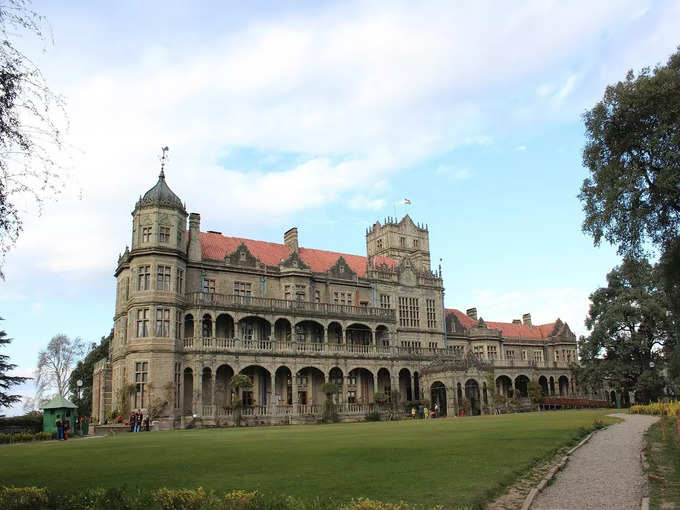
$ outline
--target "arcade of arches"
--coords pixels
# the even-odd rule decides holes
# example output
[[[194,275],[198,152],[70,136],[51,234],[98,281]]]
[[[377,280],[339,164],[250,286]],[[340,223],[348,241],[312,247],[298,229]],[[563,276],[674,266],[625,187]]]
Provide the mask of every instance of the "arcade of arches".
[[[398,390],[400,401],[421,400],[430,396],[423,394],[418,370],[403,368],[396,370],[385,367],[354,366],[344,367],[332,365],[328,368],[314,364],[292,367],[287,365],[251,364],[237,370],[228,363],[216,362],[211,366],[194,369],[190,367],[185,368],[178,393],[182,396],[181,408],[185,416],[190,414],[208,416],[219,415],[221,410],[229,409],[234,399],[239,398],[248,406],[289,406],[298,405],[309,406],[322,405],[326,397],[320,389],[325,382],[334,382],[341,390],[334,397],[337,404],[372,404],[376,393],[384,394],[391,402],[394,387]],[[235,373],[245,374],[251,379],[251,387],[240,390],[240,395],[235,395],[229,383]]]

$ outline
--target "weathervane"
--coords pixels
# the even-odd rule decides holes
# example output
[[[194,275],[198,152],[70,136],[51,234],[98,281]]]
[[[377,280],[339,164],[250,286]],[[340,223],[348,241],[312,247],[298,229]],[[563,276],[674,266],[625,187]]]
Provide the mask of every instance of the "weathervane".
[[[164,170],[165,164],[167,160],[167,152],[169,151],[169,147],[168,146],[164,146],[161,150],[162,150],[161,163],[161,177],[164,177]]]

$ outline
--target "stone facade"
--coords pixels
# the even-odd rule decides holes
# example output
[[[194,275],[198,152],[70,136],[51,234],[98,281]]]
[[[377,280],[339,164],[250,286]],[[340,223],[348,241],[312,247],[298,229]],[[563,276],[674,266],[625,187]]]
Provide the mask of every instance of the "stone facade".
[[[485,323],[472,308],[466,313],[444,309],[442,273],[430,268],[429,230],[408,217],[377,222],[366,231],[367,257],[299,247],[297,227],[286,231],[282,244],[228,237],[214,231],[200,232],[200,214],[188,214],[184,205],[167,185],[162,171],[157,184],[138,200],[132,213],[132,245],[120,256],[116,270],[117,287],[113,338],[108,359],[96,366],[93,413],[100,422],[113,409],[150,408],[160,416],[164,428],[181,427],[197,420],[204,424],[229,423],[232,417],[230,379],[235,372],[250,375],[253,387],[237,396],[249,405],[245,413],[257,422],[288,422],[317,416],[325,399],[320,386],[326,381],[336,382],[342,389],[336,397],[341,415],[363,415],[369,410],[376,392],[405,401],[436,399],[443,409],[458,410],[466,387],[474,394],[471,381],[476,381],[479,405],[473,411],[485,413],[491,392],[480,374],[492,372],[499,392],[518,391],[525,396],[526,379],[539,379],[548,394],[574,393],[568,364],[576,360],[576,339],[565,323],[532,326],[530,316],[513,323]]]

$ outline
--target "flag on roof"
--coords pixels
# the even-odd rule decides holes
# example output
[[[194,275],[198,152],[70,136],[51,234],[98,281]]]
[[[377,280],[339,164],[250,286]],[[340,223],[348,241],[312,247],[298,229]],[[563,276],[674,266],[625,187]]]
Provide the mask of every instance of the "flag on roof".
[[[411,201],[407,198],[405,198],[404,201],[404,205],[411,205]]]

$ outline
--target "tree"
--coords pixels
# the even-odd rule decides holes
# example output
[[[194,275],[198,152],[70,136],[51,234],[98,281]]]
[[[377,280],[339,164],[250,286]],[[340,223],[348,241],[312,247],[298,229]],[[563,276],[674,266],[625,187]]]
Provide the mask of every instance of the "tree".
[[[4,407],[8,407],[20,401],[22,396],[18,395],[14,395],[7,393],[12,387],[21,384],[29,379],[25,377],[13,376],[8,375],[8,372],[16,368],[16,364],[9,363],[9,355],[0,354],[0,409]],[[7,337],[6,331],[0,329],[0,346],[6,345],[11,343],[12,339]]]
[[[531,380],[528,384],[527,388],[528,390],[528,395],[532,403],[537,407],[543,400],[544,395],[543,394],[543,390],[539,383],[535,380]]]
[[[628,72],[625,81],[607,87],[603,99],[584,115],[587,139],[583,153],[583,163],[590,171],[591,176],[584,180],[579,197],[583,203],[585,215],[583,230],[593,236],[596,246],[604,239],[618,246],[619,254],[631,256],[643,254],[646,241],[662,249],[678,237],[680,221],[680,49],[669,58],[665,66],[659,65],[653,69],[645,68],[636,77],[632,70]]]
[[[26,196],[33,199],[40,211],[45,198],[54,196],[59,190],[61,183],[60,168],[51,155],[62,148],[62,131],[61,124],[65,124],[64,100],[50,91],[38,67],[17,47],[16,40],[26,34],[36,37],[46,43],[48,30],[45,18],[29,8],[29,0],[0,0],[0,114],[0,277],[4,277],[2,270],[5,255],[13,247],[22,229],[22,219],[17,199]]]
[[[36,374],[36,395],[43,395],[50,390],[55,390],[60,396],[67,398],[69,378],[78,358],[84,354],[85,350],[85,345],[79,337],[72,340],[67,336],[62,333],[53,337],[50,341],[46,349],[40,352],[38,358],[38,364]]]
[[[109,347],[113,337],[113,328],[108,336],[103,336],[98,344],[94,342],[90,345],[90,349],[85,358],[77,363],[68,380],[68,387],[72,402],[78,406],[78,412],[80,416],[91,416],[93,375],[94,365],[102,359],[108,357]],[[77,382],[80,379],[83,383],[82,387],[78,389]]]
[[[338,384],[331,382],[327,382],[321,385],[321,391],[325,394],[326,398],[324,404],[322,419],[323,423],[338,422],[338,415],[333,397],[340,391],[340,387]]]
[[[239,396],[239,389],[247,389],[252,387],[252,381],[246,374],[236,374],[230,379],[229,386],[233,390],[235,398],[232,399],[232,406],[235,412],[235,421],[237,428],[241,423],[241,411],[244,406],[243,401]]]
[[[664,384],[657,369],[650,368],[650,361],[658,364],[672,317],[667,314],[667,296],[659,284],[657,271],[647,261],[626,258],[622,264],[607,275],[608,286],[596,290],[590,297],[592,304],[585,324],[591,332],[589,336],[580,338],[579,347],[583,368],[578,372],[579,384],[598,388],[604,381],[617,389],[636,392],[636,400],[648,401],[659,396]]]

